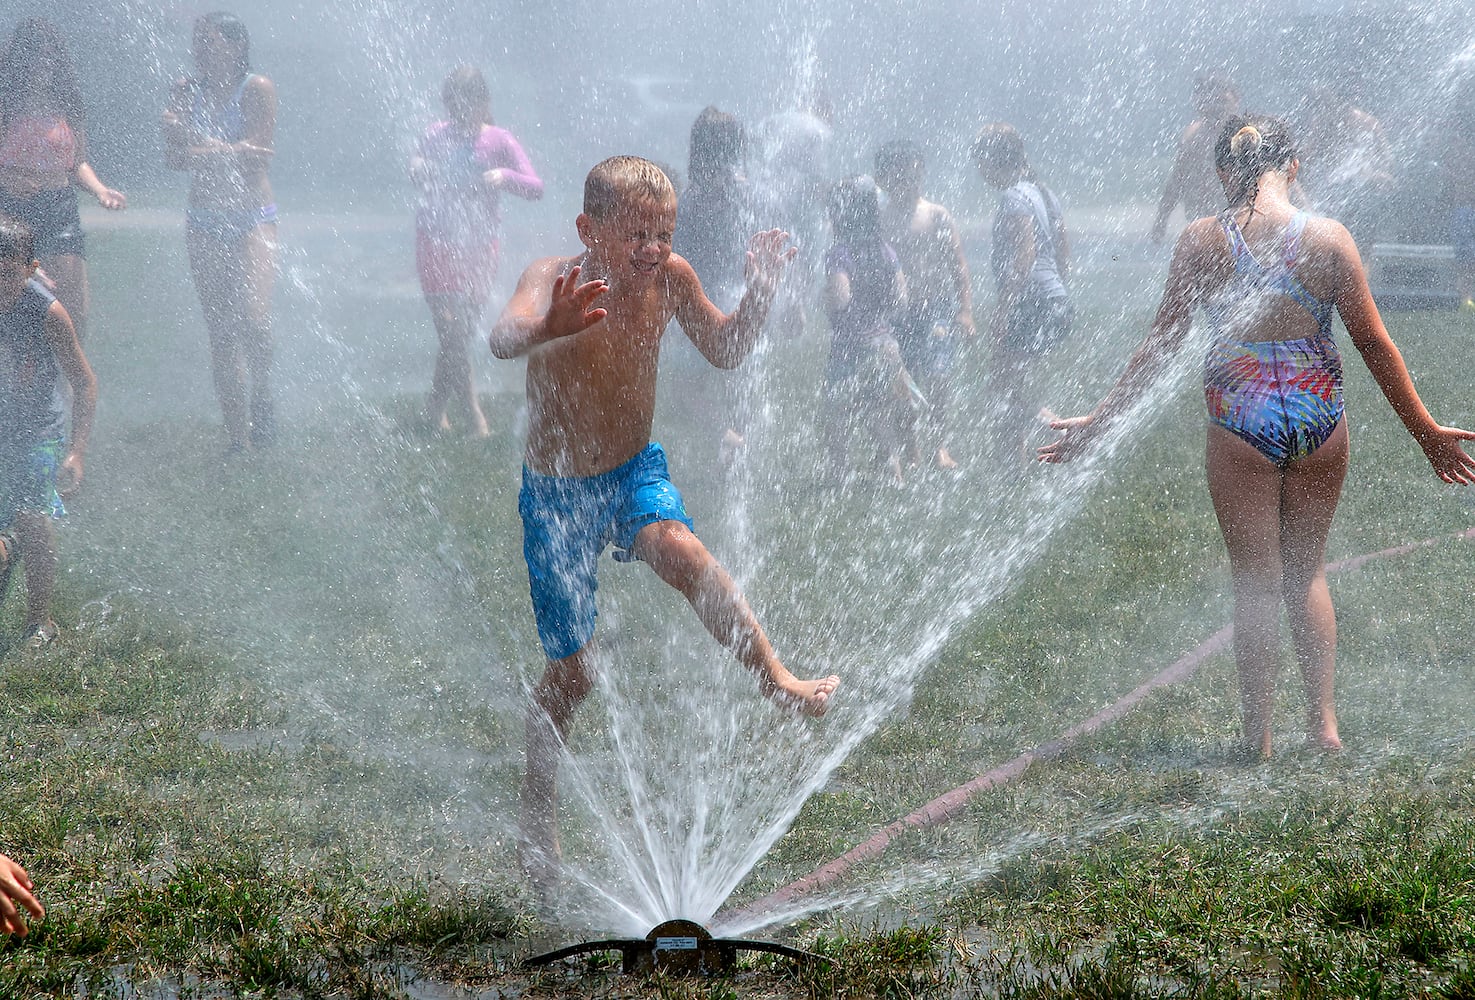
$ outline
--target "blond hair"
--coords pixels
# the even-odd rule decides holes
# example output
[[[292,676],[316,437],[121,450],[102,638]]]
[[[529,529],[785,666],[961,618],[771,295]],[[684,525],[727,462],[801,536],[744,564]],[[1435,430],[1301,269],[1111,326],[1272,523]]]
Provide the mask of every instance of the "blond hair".
[[[594,219],[606,219],[634,200],[647,200],[659,203],[676,202],[676,192],[668,176],[658,165],[644,158],[630,155],[622,155],[606,158],[589,171],[584,184],[583,212]]]

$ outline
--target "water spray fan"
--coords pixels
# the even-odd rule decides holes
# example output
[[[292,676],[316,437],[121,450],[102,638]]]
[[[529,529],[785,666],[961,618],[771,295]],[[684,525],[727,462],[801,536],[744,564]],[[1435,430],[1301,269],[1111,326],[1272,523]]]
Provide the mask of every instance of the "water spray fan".
[[[586,953],[620,951],[622,956],[622,971],[626,974],[650,975],[655,973],[716,976],[732,972],[738,950],[766,952],[802,961],[828,964],[830,960],[822,956],[778,943],[743,939],[716,938],[702,925],[690,920],[678,918],[661,922],[642,939],[611,939],[583,942],[530,958],[522,964],[527,968],[547,965],[562,959]]]

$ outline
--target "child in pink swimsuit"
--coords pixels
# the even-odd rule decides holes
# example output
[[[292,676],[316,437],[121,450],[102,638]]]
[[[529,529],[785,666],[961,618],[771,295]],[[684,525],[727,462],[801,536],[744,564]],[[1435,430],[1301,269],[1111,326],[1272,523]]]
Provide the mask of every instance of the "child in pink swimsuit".
[[[474,436],[486,436],[489,430],[474,393],[468,342],[488,298],[497,267],[501,191],[531,200],[542,198],[543,186],[525,152],[509,131],[490,124],[489,92],[483,74],[473,67],[462,66],[446,79],[442,94],[448,117],[431,125],[421,139],[409,172],[421,190],[416,222],[416,259],[421,286],[436,326],[440,346],[426,417],[439,430],[450,430],[447,406],[453,395],[464,410]]]

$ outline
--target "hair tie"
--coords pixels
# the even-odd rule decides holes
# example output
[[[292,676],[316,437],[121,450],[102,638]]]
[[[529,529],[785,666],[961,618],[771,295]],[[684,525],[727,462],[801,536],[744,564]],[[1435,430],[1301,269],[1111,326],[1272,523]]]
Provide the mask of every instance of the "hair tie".
[[[1245,125],[1235,133],[1230,142],[1230,152],[1239,157],[1246,153],[1252,153],[1259,149],[1262,143],[1262,134],[1254,125]]]

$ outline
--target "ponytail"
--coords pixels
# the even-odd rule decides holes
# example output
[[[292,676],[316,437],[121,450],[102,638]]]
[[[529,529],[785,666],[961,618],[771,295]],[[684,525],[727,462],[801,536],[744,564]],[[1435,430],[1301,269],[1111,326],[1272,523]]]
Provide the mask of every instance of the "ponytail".
[[[1232,183],[1229,199],[1231,206],[1249,206],[1252,218],[1261,178],[1267,172],[1286,169],[1297,156],[1286,124],[1278,118],[1254,115],[1237,115],[1230,118],[1223,127],[1215,147],[1215,165],[1228,174]]]

